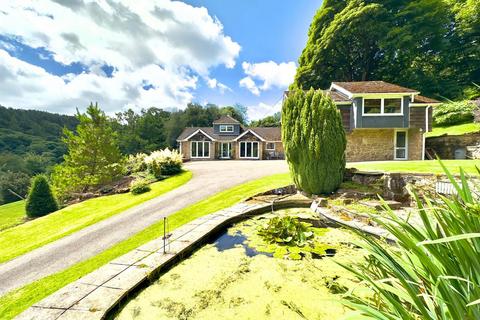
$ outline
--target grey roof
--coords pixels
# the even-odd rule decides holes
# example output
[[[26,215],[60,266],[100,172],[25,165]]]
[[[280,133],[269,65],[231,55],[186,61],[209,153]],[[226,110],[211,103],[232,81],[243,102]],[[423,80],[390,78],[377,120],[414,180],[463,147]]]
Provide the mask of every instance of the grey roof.
[[[239,124],[240,122],[232,117],[228,115],[223,115],[218,119],[213,122],[213,124]]]
[[[200,130],[215,140],[220,141],[229,141],[233,140],[246,131],[250,129],[265,140],[268,141],[281,141],[281,131],[280,127],[264,127],[246,128],[242,128],[242,129],[239,135],[227,135],[223,133],[221,134],[215,134],[213,127],[186,127],[177,139],[177,141],[184,140],[193,134],[198,130]]]

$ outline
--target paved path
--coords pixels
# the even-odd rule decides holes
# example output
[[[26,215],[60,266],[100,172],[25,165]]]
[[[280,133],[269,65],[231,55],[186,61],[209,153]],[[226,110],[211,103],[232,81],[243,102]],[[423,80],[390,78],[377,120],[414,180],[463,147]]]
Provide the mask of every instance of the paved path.
[[[0,265],[0,295],[51,274],[57,272],[97,254],[117,243],[130,237],[140,231],[160,220],[163,216],[168,215],[221,191],[245,182],[269,175],[289,171],[285,161],[205,161],[203,162],[193,162],[186,164],[186,169],[193,171],[193,178],[186,184],[172,191],[79,231]]]

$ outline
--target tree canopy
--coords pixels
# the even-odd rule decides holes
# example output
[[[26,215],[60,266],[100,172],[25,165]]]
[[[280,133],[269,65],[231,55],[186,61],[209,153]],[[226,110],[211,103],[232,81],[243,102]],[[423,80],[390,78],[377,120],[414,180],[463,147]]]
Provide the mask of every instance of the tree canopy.
[[[480,83],[480,6],[478,0],[325,0],[316,14],[310,27],[307,44],[299,59],[299,65],[292,89],[327,88],[332,81],[350,81],[383,80],[418,89],[425,95],[455,98],[467,95],[475,88],[473,83]]]

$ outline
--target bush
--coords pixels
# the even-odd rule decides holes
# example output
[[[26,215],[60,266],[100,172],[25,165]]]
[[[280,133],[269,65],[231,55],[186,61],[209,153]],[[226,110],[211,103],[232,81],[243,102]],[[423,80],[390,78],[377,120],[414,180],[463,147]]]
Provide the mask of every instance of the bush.
[[[342,182],[346,163],[345,158],[346,138],[340,113],[336,106],[329,96],[323,94],[321,90],[316,91],[312,89],[307,92],[302,90],[292,91],[285,100],[282,109],[282,140],[284,145],[286,158],[295,184],[299,189],[311,194],[320,194],[334,192]]]
[[[182,168],[182,157],[179,151],[167,149],[152,152],[152,153],[144,159],[146,163],[148,168],[151,172],[156,178],[160,178],[164,175],[173,175],[181,172]]]
[[[131,186],[130,190],[132,194],[136,195],[145,193],[150,191],[151,189],[147,181],[143,179],[139,179],[141,180],[135,180],[131,185]]]
[[[129,155],[126,160],[126,167],[128,174],[130,174],[140,172],[147,170],[147,165],[145,161],[146,156],[148,155],[144,153],[138,153],[134,155]]]
[[[461,101],[457,102],[453,102],[445,103],[433,109],[433,122],[435,126],[448,126],[465,123],[472,122],[474,118],[474,111],[476,107],[474,104],[468,101]]]
[[[27,174],[19,172],[14,172],[8,171],[4,173],[0,173],[0,203],[8,203],[17,201],[21,200],[20,198],[11,192],[12,191],[16,193],[22,197],[26,197],[30,184],[31,178]]]
[[[479,263],[480,251],[480,238],[478,233],[480,224],[480,202],[477,191],[471,190],[468,180],[461,170],[461,183],[457,184],[456,179],[443,167],[459,195],[449,198],[441,197],[436,204],[428,199],[420,199],[416,196],[418,206],[417,213],[419,223],[411,223],[417,219],[400,218],[393,210],[387,210],[384,216],[375,216],[371,218],[397,239],[397,246],[390,246],[378,239],[362,235],[365,241],[361,246],[370,254],[364,263],[344,267],[354,273],[359,280],[368,286],[372,292],[371,299],[350,294],[344,304],[359,311],[358,317],[364,319],[409,319],[413,320],[426,319],[480,319],[480,267]]]
[[[26,203],[26,210],[27,216],[32,217],[39,217],[58,210],[58,204],[50,188],[47,178],[43,175],[39,175],[33,178],[32,186],[29,193]]]

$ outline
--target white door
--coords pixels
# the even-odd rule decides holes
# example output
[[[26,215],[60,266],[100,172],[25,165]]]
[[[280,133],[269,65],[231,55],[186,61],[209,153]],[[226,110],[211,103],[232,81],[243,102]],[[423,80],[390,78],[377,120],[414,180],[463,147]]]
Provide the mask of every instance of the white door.
[[[406,130],[396,130],[395,133],[395,138],[394,159],[396,160],[407,160],[408,158],[408,131]]]
[[[229,142],[227,143],[221,143],[220,157],[223,159],[230,159],[231,157],[231,143]]]

